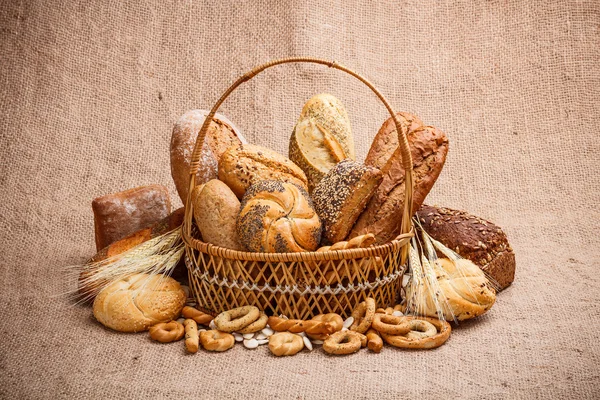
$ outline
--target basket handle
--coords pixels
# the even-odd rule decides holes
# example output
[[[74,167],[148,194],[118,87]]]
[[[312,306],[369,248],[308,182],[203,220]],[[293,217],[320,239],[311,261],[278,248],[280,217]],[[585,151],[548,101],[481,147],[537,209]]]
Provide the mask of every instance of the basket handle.
[[[409,233],[412,228],[411,216],[412,212],[413,179],[412,168],[412,159],[405,131],[398,117],[384,96],[365,78],[359,74],[335,62],[315,58],[303,57],[291,57],[293,58],[276,59],[256,67],[242,76],[233,83],[218,100],[206,117],[197,138],[191,160],[190,173],[190,183],[185,208],[184,229],[187,236],[191,236],[191,193],[196,184],[196,177],[200,164],[201,151],[208,128],[215,114],[228,96],[239,86],[266,69],[280,64],[293,63],[310,63],[321,64],[345,72],[361,81],[374,92],[384,105],[393,119],[397,130],[403,165],[405,172],[405,195],[402,219],[401,234]]]

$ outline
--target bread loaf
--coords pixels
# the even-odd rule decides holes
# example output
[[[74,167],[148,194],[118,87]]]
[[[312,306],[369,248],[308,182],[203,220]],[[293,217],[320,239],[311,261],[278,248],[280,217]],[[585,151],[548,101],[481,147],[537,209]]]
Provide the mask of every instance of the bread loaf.
[[[359,216],[383,179],[381,172],[377,168],[365,166],[357,162],[348,159],[340,162],[327,173],[316,186],[311,196],[316,210],[323,224],[322,245],[330,245],[345,239]]]
[[[99,197],[93,200],[92,205],[94,216],[95,238],[97,250],[101,250],[112,243],[124,238],[140,230],[151,226],[169,215],[171,208],[171,204],[167,188],[161,185],[149,185]]]
[[[340,161],[347,158],[355,159],[354,144],[349,119],[346,111],[340,100],[329,94],[319,94],[309,99],[303,108],[298,121],[291,136],[289,146],[289,158],[304,171],[308,179],[308,186],[311,193],[316,185],[328,171]]]
[[[209,111],[203,110],[190,110],[180,117],[173,127],[170,147],[171,173],[178,193],[183,203],[186,204],[189,184],[191,158],[199,132]],[[218,161],[227,148],[242,143],[246,143],[239,130],[224,115],[216,114],[206,133],[200,157],[200,164],[195,183],[199,185],[217,177]]]
[[[276,181],[259,181],[251,186],[242,199],[240,212],[237,222],[237,232],[241,243],[248,251],[261,252],[289,252],[314,251],[318,246],[321,239],[321,223],[310,198],[304,188],[291,183]]]
[[[140,244],[177,228],[183,223],[184,211],[184,207],[178,209],[165,218],[156,223],[150,227],[138,231],[121,240],[117,241],[102,249],[89,260],[87,264],[96,263],[111,257],[114,257],[131,249]],[[79,276],[79,294],[87,299],[93,299],[102,286],[107,282],[98,281],[91,288],[89,285],[91,277],[100,270],[84,267]]]
[[[193,210],[194,218],[204,241],[219,246],[235,250],[242,250],[237,237],[236,226],[236,221],[240,208],[240,201],[226,184],[217,179],[213,179],[201,186],[196,186],[192,193]]]
[[[398,139],[398,135],[393,118],[388,118],[381,127],[378,132],[373,141],[365,160],[365,164],[381,169],[383,168],[399,145]],[[412,114],[404,112],[397,112],[396,114],[404,128],[406,133],[409,135],[416,130],[424,126],[423,122],[416,116]]]
[[[381,170],[384,178],[377,190],[358,219],[349,237],[359,236],[368,233],[374,233],[378,244],[389,242],[399,235],[401,231],[401,223],[405,192],[405,171],[402,165],[402,156],[399,148],[397,148]],[[412,211],[414,213],[420,207],[442,170],[448,150],[448,140],[445,134],[436,128],[429,126],[424,126],[409,133],[408,140],[413,162],[413,173],[414,185]]]
[[[437,240],[463,257],[470,260],[482,269],[491,279],[493,284],[499,289],[504,289],[513,282],[516,264],[515,255],[508,241],[506,234],[497,226],[492,223],[465,212],[446,208],[423,205],[417,212],[417,216],[424,230],[433,238]]]
[[[137,274],[132,276],[116,281],[100,291],[93,304],[93,313],[96,319],[108,328],[123,332],[138,332],[146,330],[151,326],[161,322],[166,322],[177,319],[186,301],[186,295],[178,282],[171,278],[160,275]]]
[[[295,184],[307,190],[307,180],[303,171],[289,159],[269,149],[260,146],[252,145],[238,145],[230,148],[223,154],[219,163],[218,175],[220,180],[227,184],[237,197],[241,199],[249,186],[256,182],[264,180],[276,180]]]

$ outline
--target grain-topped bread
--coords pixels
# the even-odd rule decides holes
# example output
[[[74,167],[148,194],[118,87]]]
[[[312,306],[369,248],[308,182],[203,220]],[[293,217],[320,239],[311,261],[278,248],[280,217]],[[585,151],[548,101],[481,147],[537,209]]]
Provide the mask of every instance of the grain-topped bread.
[[[322,245],[330,245],[344,240],[348,235],[358,217],[361,213],[383,179],[382,173],[377,168],[369,167],[349,159],[340,162],[331,169],[317,185],[312,193],[312,198],[317,212],[324,226]]]
[[[202,185],[196,186],[192,192],[192,197],[194,218],[202,237],[203,241],[219,246],[235,250],[243,250],[237,237],[236,226],[236,222],[240,207],[240,203],[238,199],[228,186],[224,183],[217,179],[213,179]]]
[[[294,162],[306,173],[308,179],[309,193],[313,190],[316,185],[328,171],[340,161],[347,158],[354,159],[355,155],[353,139],[349,119],[346,111],[340,100],[329,94],[319,94],[308,100],[304,106],[290,139],[289,148],[289,157]]]
[[[255,145],[246,144],[231,147],[223,154],[219,163],[218,175],[220,180],[227,184],[240,200],[249,186],[256,182],[264,180],[276,180],[295,184],[307,190],[307,179],[303,171],[295,164],[291,160],[280,154],[267,148]]]
[[[437,240],[463,257],[470,260],[482,269],[491,279],[493,284],[500,290],[505,288],[513,282],[516,264],[515,255],[509,243],[506,235],[500,227],[488,221],[465,212],[448,208],[423,205],[416,214],[425,231],[433,238]]]
[[[183,203],[186,204],[189,184],[191,158],[199,132],[209,111],[205,110],[189,110],[178,119],[173,128],[170,147],[171,173],[178,193]],[[229,119],[222,115],[217,113],[208,128],[201,152],[199,169],[196,176],[196,184],[199,185],[217,177],[218,162],[225,150],[235,145],[246,143],[240,132]]]
[[[402,155],[398,147],[391,156],[381,171],[384,177],[382,182],[353,227],[350,238],[374,232],[378,244],[386,243],[397,237],[401,232],[402,212],[404,206],[405,186],[405,172],[402,162]],[[425,126],[415,130],[408,135],[408,140],[413,162],[413,176],[414,184],[412,210],[413,214],[421,205],[437,179],[444,165],[448,149],[448,139],[442,131],[430,126]]]
[[[250,186],[243,198],[237,222],[237,232],[241,243],[248,251],[259,252],[290,252],[313,251],[320,245],[322,226],[312,202],[305,189],[295,184],[278,181],[260,181]]]

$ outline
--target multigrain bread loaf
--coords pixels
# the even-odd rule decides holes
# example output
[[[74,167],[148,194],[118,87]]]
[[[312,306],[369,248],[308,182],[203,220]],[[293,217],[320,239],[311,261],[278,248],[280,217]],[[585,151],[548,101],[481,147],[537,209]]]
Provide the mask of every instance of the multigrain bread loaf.
[[[377,168],[365,166],[349,159],[345,159],[334,166],[321,180],[316,186],[311,196],[316,210],[323,224],[322,245],[330,245],[345,239],[352,228],[358,217],[383,179],[382,173]]]
[[[151,326],[161,322],[166,322],[177,319],[186,301],[186,295],[179,283],[172,278],[161,275],[136,274],[116,281],[100,291],[93,304],[93,313],[96,319],[108,328],[123,332],[138,332],[146,330]]]
[[[172,177],[181,200],[185,205],[187,198],[190,175],[189,175],[192,153],[200,130],[209,111],[203,110],[190,110],[178,119],[173,128],[170,148],[171,170]],[[224,115],[216,114],[207,131],[201,152],[199,169],[196,178],[196,184],[199,185],[217,177],[218,162],[221,156],[229,147],[243,143],[246,143],[239,130]]]
[[[478,266],[491,278],[493,283],[501,290],[513,283],[516,264],[514,252],[510,246],[506,235],[501,228],[490,222],[463,211],[446,208],[423,205],[417,212],[417,216],[424,229],[429,235],[465,258],[470,260]]]
[[[219,163],[218,172],[219,179],[228,185],[240,200],[249,186],[256,182],[264,180],[276,180],[295,184],[307,190],[307,179],[303,171],[289,159],[282,155],[269,149],[255,145],[238,145],[230,148],[223,154]]]
[[[304,188],[294,184],[277,181],[260,181],[250,186],[243,198],[237,222],[238,237],[241,243],[248,251],[259,252],[290,252],[313,251],[320,245],[322,225],[310,199]]]
[[[148,185],[127,190],[120,192],[99,197],[93,200],[92,205],[94,220],[96,248],[99,250],[142,229],[149,227],[168,216],[171,210],[171,204],[167,188],[162,185]]]
[[[195,222],[198,227],[204,241],[219,246],[235,250],[243,250],[238,239],[236,229],[236,221],[240,208],[240,202],[236,196],[226,184],[217,179],[213,179],[202,185],[196,186],[192,192],[193,211]]]
[[[306,102],[302,110],[298,121],[291,136],[289,146],[289,157],[295,163],[306,173],[310,193],[326,173],[340,161],[347,158],[355,159],[354,144],[349,120],[346,110],[340,101],[331,94],[320,94],[314,96]]]
[[[399,235],[401,231],[401,223],[405,192],[405,171],[402,165],[402,156],[398,147],[381,169],[384,179],[358,219],[349,236],[350,238],[368,233],[374,233],[378,244],[389,242]],[[414,184],[412,210],[413,214],[420,207],[442,170],[448,150],[448,140],[445,134],[436,128],[429,126],[425,126],[416,129],[408,134],[408,140],[413,162],[413,176]],[[378,146],[377,141],[372,146]]]

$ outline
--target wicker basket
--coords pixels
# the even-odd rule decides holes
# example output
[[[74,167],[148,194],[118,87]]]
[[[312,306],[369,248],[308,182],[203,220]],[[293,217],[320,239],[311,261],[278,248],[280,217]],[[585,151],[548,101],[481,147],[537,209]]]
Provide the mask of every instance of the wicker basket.
[[[409,242],[412,236],[411,213],[413,182],[412,173],[412,161],[404,129],[387,101],[369,81],[352,71],[334,62],[310,58],[290,58],[271,61],[254,69],[237,80],[219,99],[208,115],[199,133],[192,157],[189,188],[182,234],[186,247],[186,261],[191,289],[199,307],[213,314],[244,305],[254,305],[270,314],[283,314],[291,318],[307,319],[317,314],[334,312],[347,316],[358,303],[368,297],[374,297],[379,307],[392,305],[398,300]],[[277,253],[258,253],[237,251],[202,242],[198,231],[193,222],[191,195],[199,165],[200,153],[209,123],[225,99],[240,85],[266,69],[279,64],[299,62],[317,63],[346,72],[368,86],[381,100],[393,118],[397,129],[404,168],[406,172],[406,193],[402,215],[402,234],[389,243],[362,249],[339,250],[324,252]]]

